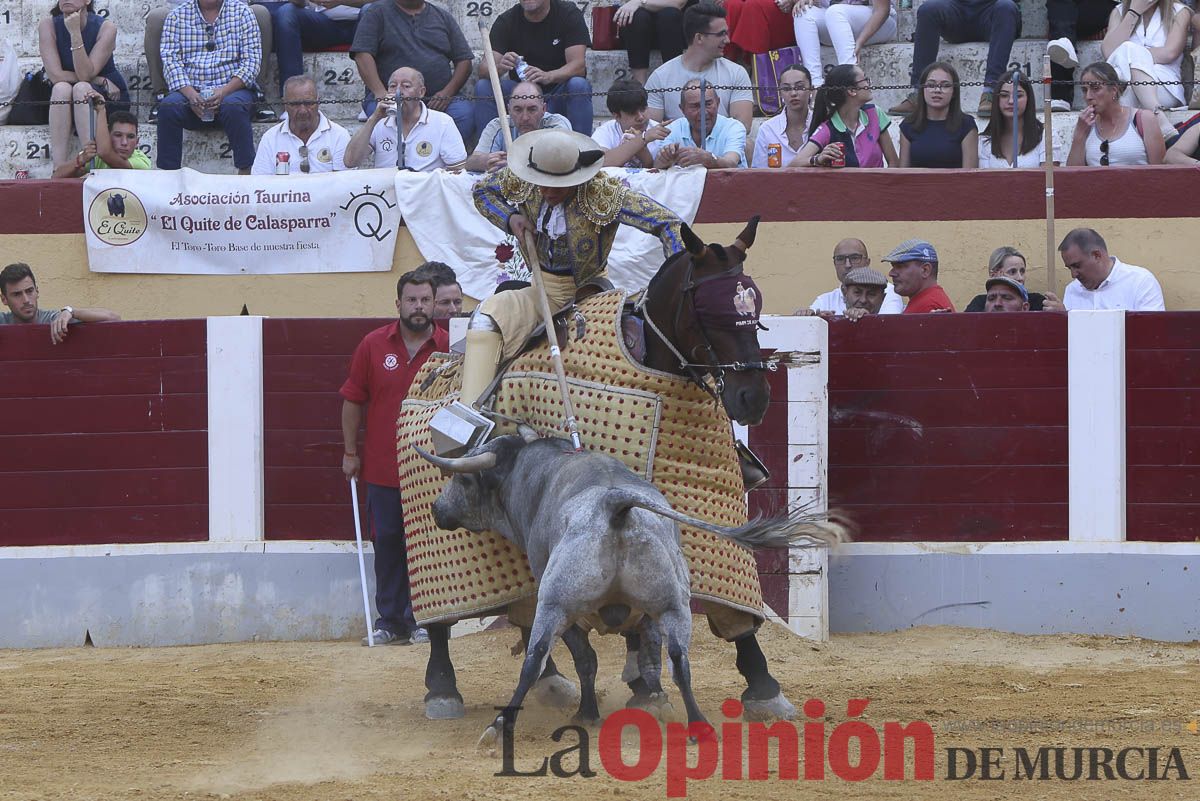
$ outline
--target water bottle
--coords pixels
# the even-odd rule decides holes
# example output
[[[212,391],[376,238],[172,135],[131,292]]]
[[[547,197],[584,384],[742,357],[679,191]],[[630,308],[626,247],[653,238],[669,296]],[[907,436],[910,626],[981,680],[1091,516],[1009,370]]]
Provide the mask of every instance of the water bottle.
[[[529,65],[525,59],[521,56],[514,69],[521,81],[526,81],[529,67]]]
[[[212,122],[215,120],[216,108],[205,107],[199,115],[199,119],[203,122]],[[206,101],[213,97],[216,93],[216,88],[210,85],[205,85],[199,90],[199,94],[202,100]]]

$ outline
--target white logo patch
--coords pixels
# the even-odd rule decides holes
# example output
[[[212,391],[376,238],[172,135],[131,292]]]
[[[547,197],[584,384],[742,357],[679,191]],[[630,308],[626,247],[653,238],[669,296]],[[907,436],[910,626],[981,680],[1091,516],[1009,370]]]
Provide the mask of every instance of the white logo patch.
[[[398,366],[398,357],[394,354],[390,353],[385,356],[383,364],[384,368],[389,371],[395,370]]]

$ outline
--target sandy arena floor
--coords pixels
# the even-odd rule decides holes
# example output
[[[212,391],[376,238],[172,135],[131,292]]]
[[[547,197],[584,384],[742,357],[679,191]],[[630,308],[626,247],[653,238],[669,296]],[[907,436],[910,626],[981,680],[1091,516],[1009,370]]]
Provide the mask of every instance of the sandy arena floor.
[[[95,649],[0,651],[0,799],[337,799],[521,799],[666,798],[665,768],[639,784],[619,782],[605,773],[596,754],[598,735],[591,737],[593,778],[496,778],[500,760],[476,753],[474,744],[498,705],[510,695],[520,663],[507,653],[515,638],[512,629],[475,635],[451,642],[468,716],[455,722],[426,722],[421,705],[426,646],[365,649],[354,642],[248,644],[139,650]],[[821,697],[829,706],[827,733],[844,719],[846,698],[871,697],[865,720],[877,728],[887,721],[927,720],[936,732],[935,781],[884,781],[881,767],[873,779],[855,784],[828,775],[824,782],[693,780],[687,797],[727,801],[806,798],[919,799],[1200,798],[1200,737],[1193,722],[1200,718],[1200,643],[1177,645],[1126,639],[1074,636],[1025,637],[952,628],[923,628],[895,634],[839,636],[827,644],[811,644],[768,626],[761,639],[775,672],[794,701]],[[1015,746],[1142,747],[1179,747],[1190,781],[1012,781]],[[741,692],[731,647],[712,639],[699,619],[692,663],[700,702],[712,721],[721,721],[720,702]],[[550,742],[550,732],[569,721],[569,713],[533,706],[518,724],[516,768],[527,771],[564,745]],[[1004,781],[946,780],[946,748],[1005,747]],[[593,639],[601,658],[602,711],[614,712],[628,696],[617,677],[623,660],[619,638]]]

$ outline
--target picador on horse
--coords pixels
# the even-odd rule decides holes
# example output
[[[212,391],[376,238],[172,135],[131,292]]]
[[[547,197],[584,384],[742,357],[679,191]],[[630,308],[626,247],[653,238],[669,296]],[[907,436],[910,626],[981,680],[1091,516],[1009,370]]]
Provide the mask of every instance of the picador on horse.
[[[449,628],[455,620],[502,612],[528,636],[536,604],[536,587],[523,555],[501,537],[437,530],[429,510],[444,481],[443,474],[408,447],[409,443],[440,452],[442,468],[491,433],[513,432],[518,422],[550,435],[563,434],[563,416],[545,341],[558,341],[586,448],[614,456],[657,487],[677,511],[723,527],[746,523],[744,464],[728,420],[751,426],[762,420],[769,401],[768,368],[756,341],[763,297],[742,265],[758,224],[753,219],[732,246],[705,245],[672,211],[601,171],[603,154],[589,137],[568,131],[545,130],[524,134],[512,144],[506,168],[481,179],[474,189],[475,206],[487,219],[522,242],[531,234],[550,307],[568,310],[546,340],[539,336],[538,286],[501,292],[481,302],[468,323],[465,358],[434,357],[416,377],[398,420],[398,447],[414,613],[430,633],[431,653],[426,678],[426,713],[432,718],[461,717],[463,708],[448,650]],[[714,634],[736,645],[736,666],[747,682],[742,698],[749,719],[791,718],[796,712],[771,673],[755,635],[764,618],[756,561],[747,549],[702,530],[684,526],[681,546],[689,565],[692,598],[698,600]],[[658,236],[667,259],[644,292],[633,299],[607,282],[607,259],[620,224]],[[625,635],[628,654],[623,678],[634,693],[631,704],[647,700],[648,691],[638,671],[636,628],[588,620],[589,626]],[[644,335],[644,355],[635,360],[628,337],[631,316]],[[550,658],[541,677],[550,686],[566,684]]]

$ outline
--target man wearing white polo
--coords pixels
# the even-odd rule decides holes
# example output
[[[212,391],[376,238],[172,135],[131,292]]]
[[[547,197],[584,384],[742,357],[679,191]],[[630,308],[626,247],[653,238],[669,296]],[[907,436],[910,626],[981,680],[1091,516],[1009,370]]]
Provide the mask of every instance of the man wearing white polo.
[[[1043,310],[1098,310],[1165,311],[1165,304],[1160,284],[1152,273],[1143,267],[1126,264],[1108,253],[1106,243],[1099,233],[1089,228],[1077,228],[1066,235],[1059,247],[1062,260],[1074,279],[1066,288],[1061,302],[1047,292]]]
[[[439,169],[458,170],[466,163],[467,156],[462,137],[453,119],[449,114],[431,109],[421,101],[427,90],[421,72],[411,67],[401,67],[393,72],[388,81],[389,98],[379,103],[364,124],[351,139],[345,155],[346,166],[353,169],[360,166],[380,168],[389,167],[420,172]]]
[[[283,100],[286,116],[284,120],[266,131],[260,141],[251,171],[252,175],[269,175],[277,173],[277,154],[285,151],[289,154],[287,174],[302,175],[345,170],[344,154],[351,138],[345,128],[331,121],[321,112],[316,82],[308,74],[288,78],[284,87]]]

